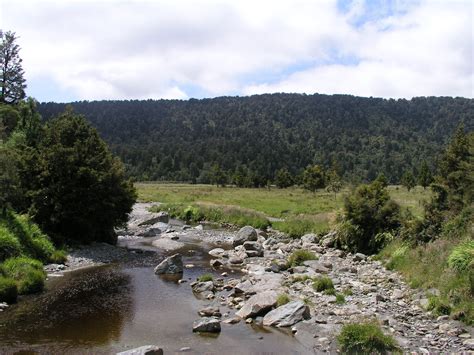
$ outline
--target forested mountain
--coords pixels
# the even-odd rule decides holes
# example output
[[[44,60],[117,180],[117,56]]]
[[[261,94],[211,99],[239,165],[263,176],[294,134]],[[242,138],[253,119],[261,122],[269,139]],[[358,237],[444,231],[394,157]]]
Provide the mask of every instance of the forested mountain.
[[[124,161],[128,174],[139,180],[168,180],[208,182],[210,172],[218,166],[230,176],[238,172],[251,176],[256,185],[274,179],[276,171],[286,167],[295,177],[310,163],[336,168],[344,179],[354,181],[372,180],[382,171],[391,182],[398,182],[405,171],[413,169],[415,173],[425,160],[433,168],[435,159],[458,124],[463,122],[467,131],[474,129],[474,99],[438,97],[420,97],[409,100],[354,97],[347,95],[266,94],[247,97],[221,97],[212,99],[124,101],[75,102],[71,104],[76,112],[83,114],[97,129],[113,150]],[[38,107],[45,120],[64,112],[65,104],[42,103]]]

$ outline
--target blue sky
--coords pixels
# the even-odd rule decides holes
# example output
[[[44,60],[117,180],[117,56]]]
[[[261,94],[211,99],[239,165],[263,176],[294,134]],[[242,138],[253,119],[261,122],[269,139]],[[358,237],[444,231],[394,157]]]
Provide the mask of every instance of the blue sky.
[[[211,97],[226,95],[247,95],[271,92],[289,92],[339,94],[386,97],[441,96],[456,96],[473,97],[473,5],[471,1],[418,0],[290,0],[286,1],[164,0],[149,1],[131,0],[83,0],[0,0],[0,28],[17,32],[28,85],[27,94],[41,101],[67,102],[77,100],[171,98],[181,99]]]

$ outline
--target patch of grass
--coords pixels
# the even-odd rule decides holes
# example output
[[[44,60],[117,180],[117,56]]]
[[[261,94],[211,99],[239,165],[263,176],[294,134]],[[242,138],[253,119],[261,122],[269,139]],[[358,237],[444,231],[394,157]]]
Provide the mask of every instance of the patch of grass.
[[[277,298],[277,307],[279,307],[290,302],[290,298],[289,297],[287,294],[279,294]]]
[[[272,225],[275,229],[285,233],[292,238],[298,238],[308,233],[323,234],[327,233],[330,229],[329,222],[329,213],[323,213],[319,215],[293,216],[289,217],[282,221],[273,222]]]
[[[345,353],[374,354],[383,354],[392,351],[396,351],[398,348],[396,343],[393,337],[384,334],[378,324],[373,322],[369,322],[365,323],[359,323],[347,324],[343,326],[341,331],[337,338],[342,352]]]
[[[326,289],[322,292],[326,295],[336,296],[336,290],[333,288],[328,288],[330,289]]]
[[[1,266],[4,275],[15,280],[17,285],[19,294],[26,294],[38,292],[42,290],[44,286],[44,282],[46,278],[42,263],[36,260],[26,257],[16,257],[7,259]]]
[[[332,281],[329,277],[319,277],[315,279],[313,283],[313,289],[317,291],[318,292],[323,292],[327,290],[334,290],[334,285]]]
[[[213,280],[213,275],[208,273],[202,275],[197,278],[197,281],[202,282],[214,281]]]
[[[302,265],[304,261],[311,260],[315,260],[317,259],[316,255],[312,252],[308,250],[306,250],[300,249],[295,251],[289,256],[288,261],[288,265],[289,267],[293,267]]]
[[[453,268],[458,272],[462,272],[467,270],[471,266],[474,264],[474,240],[470,240],[463,242],[458,245],[453,249],[448,258],[448,263],[449,267]]]
[[[13,279],[0,276],[0,302],[13,303],[15,303],[17,298],[17,292],[18,294],[17,286],[14,280]]]
[[[345,294],[338,293],[340,294],[336,294],[336,304],[340,305],[345,303],[346,301],[344,295]]]
[[[299,282],[303,282],[303,283],[307,281],[308,280],[313,280],[313,278],[307,275],[297,275],[292,277],[292,283]]]
[[[352,296],[353,294],[353,292],[351,288],[345,288],[344,290],[343,288],[342,294],[345,296]]]
[[[49,262],[57,264],[64,264],[67,260],[67,253],[66,251],[57,249],[51,254],[49,258]]]
[[[21,246],[17,238],[4,226],[0,226],[0,262],[1,262],[8,258],[20,255],[21,251]]]
[[[444,300],[437,296],[430,296],[429,298],[429,302],[427,308],[427,310],[431,311],[436,315],[448,315],[450,314],[452,309],[449,303],[445,300]]]

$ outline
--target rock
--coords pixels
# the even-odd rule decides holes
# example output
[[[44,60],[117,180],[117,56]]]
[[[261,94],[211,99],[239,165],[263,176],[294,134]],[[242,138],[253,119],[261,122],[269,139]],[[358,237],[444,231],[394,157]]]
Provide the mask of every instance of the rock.
[[[244,242],[249,241],[257,241],[258,237],[256,230],[252,227],[250,226],[246,226],[242,228],[241,228],[238,233],[234,236],[233,241],[233,247],[244,244]]]
[[[237,264],[241,264],[243,263],[243,259],[239,257],[235,256],[229,258],[229,263],[234,265]]]
[[[303,262],[303,264],[318,273],[325,274],[329,273],[330,270],[324,266],[322,262],[315,260],[310,260]]]
[[[208,281],[204,282],[196,282],[196,283],[192,285],[192,288],[193,292],[198,293],[209,292],[213,292],[214,288],[214,286],[213,281]]]
[[[222,315],[220,311],[219,307],[217,307],[209,306],[198,311],[198,314],[203,317],[221,317]]]
[[[404,292],[402,290],[396,289],[394,291],[393,289],[392,298],[395,299],[402,299],[404,296]]]
[[[234,286],[234,292],[237,294],[248,294],[252,292],[253,286],[251,282],[248,280],[244,280],[246,281],[241,282]]]
[[[140,226],[151,225],[159,222],[164,223],[168,223],[169,221],[169,215],[167,212],[161,211],[152,217],[148,219],[147,219],[139,224],[137,225]]]
[[[336,232],[331,232],[327,234],[320,240],[320,244],[324,247],[328,248],[333,247],[335,242],[336,236]]]
[[[353,257],[353,261],[354,261],[358,262],[366,259],[366,255],[365,255],[361,253],[356,253]]]
[[[163,355],[163,349],[157,346],[151,345],[147,345],[145,346],[144,346],[129,350],[117,353],[117,355]]]
[[[149,238],[147,237],[154,237],[160,234],[161,232],[161,230],[157,228],[150,228],[138,234],[138,236]]]
[[[179,249],[185,246],[185,244],[184,243],[172,240],[171,239],[166,237],[167,238],[161,238],[153,241],[152,244],[153,246],[158,248],[167,250],[169,251]]]
[[[252,318],[248,318],[244,321],[248,324],[249,324],[253,323],[253,319]]]
[[[197,226],[193,228],[196,230],[202,231],[204,229],[203,226],[204,225],[199,224],[201,225],[197,225]]]
[[[300,239],[303,244],[309,244],[314,243],[316,242],[318,237],[316,236],[318,235],[314,234],[310,233],[312,234],[307,234],[303,235]]]
[[[234,318],[230,318],[223,321],[224,323],[229,324],[235,324],[240,322],[241,320],[241,318],[237,317],[232,317]]]
[[[218,333],[222,330],[221,329],[220,321],[214,318],[209,317],[205,317],[195,321],[193,324],[193,332],[203,332],[214,333]]]
[[[208,252],[208,254],[214,257],[223,257],[225,253],[225,250],[221,248],[214,248]]]
[[[162,261],[159,265],[156,266],[154,270],[155,274],[176,274],[183,273],[183,265],[182,258],[180,254],[175,254],[171,256]]]
[[[223,262],[218,259],[215,259],[210,261],[210,265],[214,268],[216,268],[220,267],[224,265]]]
[[[246,254],[250,257],[256,257],[263,256],[263,248],[259,242],[253,241],[245,241],[243,245],[246,251]]]
[[[284,327],[291,326],[300,321],[304,319],[310,319],[310,311],[308,306],[301,301],[293,301],[277,308],[267,313],[263,319],[263,325],[270,326]]]
[[[470,350],[474,350],[474,338],[470,338],[472,339],[467,339],[463,341],[463,345],[467,347]]]
[[[265,291],[255,295],[250,298],[236,314],[238,316],[245,319],[251,317],[262,315],[269,311],[272,307],[276,305],[277,301],[278,294],[274,291]]]

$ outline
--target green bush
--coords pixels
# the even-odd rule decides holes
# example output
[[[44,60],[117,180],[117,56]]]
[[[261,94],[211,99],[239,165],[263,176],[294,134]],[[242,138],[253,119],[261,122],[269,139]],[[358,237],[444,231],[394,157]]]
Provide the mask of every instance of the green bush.
[[[277,298],[277,307],[279,307],[290,302],[290,298],[289,297],[287,294],[279,294]]]
[[[0,225],[0,262],[8,258],[20,255],[21,251],[21,246],[17,238],[5,227]]]
[[[46,278],[42,263],[37,260],[25,257],[14,257],[6,260],[1,266],[4,274],[9,277],[15,280],[17,284],[19,294],[26,294],[38,292],[42,290],[44,286],[44,282]]]
[[[18,290],[17,291],[17,286],[14,280],[13,279],[0,276],[0,302],[12,303],[16,302]]]
[[[451,312],[452,308],[448,301],[447,301],[436,296],[430,296],[428,300],[429,300],[427,308],[427,310],[431,311],[436,315],[449,315]]]
[[[49,262],[57,264],[64,264],[67,260],[67,255],[66,251],[62,250],[55,250],[51,255],[49,258]]]
[[[374,354],[383,354],[389,351],[397,350],[397,345],[393,337],[384,334],[379,325],[373,322],[368,323],[356,323],[344,325],[337,339],[340,345],[341,351],[345,353]]]
[[[345,303],[345,299],[344,294],[336,294],[336,304],[343,304]]]
[[[474,241],[470,240],[462,243],[455,247],[451,253],[448,258],[448,263],[449,267],[453,268],[458,272],[462,272],[467,270],[474,262]]]
[[[334,290],[334,285],[332,281],[329,277],[320,277],[316,279],[315,279],[313,283],[313,288],[318,292],[322,292],[328,290]]]
[[[315,260],[317,259],[316,255],[312,252],[308,250],[306,250],[300,249],[293,252],[289,257],[288,261],[288,265],[289,267],[293,267],[302,265],[304,261],[311,260]]]
[[[197,278],[197,281],[202,282],[213,281],[213,275],[208,273],[202,275]]]

